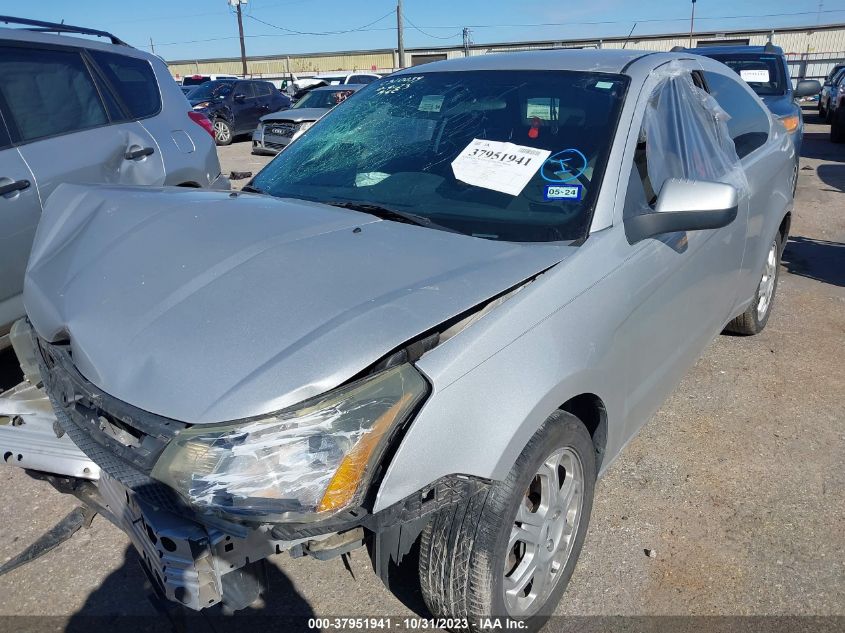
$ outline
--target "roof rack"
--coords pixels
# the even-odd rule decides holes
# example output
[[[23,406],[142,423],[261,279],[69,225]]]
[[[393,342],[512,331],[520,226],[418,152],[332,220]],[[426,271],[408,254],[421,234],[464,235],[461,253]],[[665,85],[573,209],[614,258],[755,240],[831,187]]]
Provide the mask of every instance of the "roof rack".
[[[105,31],[69,25],[9,16],[4,16],[0,15],[0,23],[9,24],[18,24],[30,27],[22,30],[41,32],[68,33],[73,33],[91,35],[99,37],[108,38],[112,44],[119,45],[129,46],[127,43],[110,33]]]

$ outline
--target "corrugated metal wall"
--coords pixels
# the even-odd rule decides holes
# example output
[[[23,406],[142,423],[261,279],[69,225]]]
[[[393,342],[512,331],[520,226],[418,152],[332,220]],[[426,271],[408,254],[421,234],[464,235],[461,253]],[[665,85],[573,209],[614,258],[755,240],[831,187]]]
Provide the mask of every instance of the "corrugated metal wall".
[[[807,64],[805,77],[816,77],[827,72],[822,72],[830,60],[845,51],[845,26],[836,25],[832,27],[775,32],[772,41],[790,55],[791,61],[801,55],[825,53],[824,61],[812,66]],[[290,56],[290,72],[303,75],[340,70],[356,70],[390,72],[396,68],[397,58],[395,50],[360,51],[332,54],[307,54]],[[560,48],[587,47],[622,48],[626,38],[616,37],[602,40],[569,40],[534,42],[521,42],[491,45],[474,45],[469,51],[472,56],[496,52],[521,51]],[[169,63],[171,72],[178,78],[196,73],[207,74],[241,74],[241,63],[239,58],[214,60],[182,61]],[[709,42],[723,42],[736,41],[753,45],[764,45],[769,39],[769,32],[764,30],[698,34],[693,36],[693,45],[705,45]],[[625,48],[667,51],[676,46],[689,46],[689,36],[681,34],[662,36],[631,37]],[[268,77],[282,77],[288,70],[285,56],[247,59],[250,74]],[[464,56],[464,50],[459,46],[424,49],[410,49],[406,51],[406,63],[412,65],[414,55],[445,55],[450,59]],[[791,64],[793,76],[797,76],[798,67]]]

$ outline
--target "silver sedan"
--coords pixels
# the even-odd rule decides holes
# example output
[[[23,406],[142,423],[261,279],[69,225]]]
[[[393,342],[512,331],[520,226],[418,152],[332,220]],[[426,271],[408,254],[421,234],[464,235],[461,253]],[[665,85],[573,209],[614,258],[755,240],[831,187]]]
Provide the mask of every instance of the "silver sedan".
[[[725,329],[748,335],[763,330],[773,309],[780,257],[792,214],[796,157],[788,133],[737,74],[717,61],[685,53],[562,50],[472,57],[411,68],[381,79],[330,112],[256,176],[242,194],[167,189],[61,186],[47,203],[27,273],[25,299],[43,384],[55,405],[59,426],[101,470],[99,486],[117,525],[128,532],[162,593],[196,610],[220,602],[232,609],[245,607],[259,592],[262,558],[285,549],[326,560],[367,544],[381,578],[418,542],[421,591],[431,612],[471,631],[491,627],[489,617],[508,617],[538,628],[554,610],[573,573],[588,528],[596,480],[673,390],[710,341]]]
[[[276,154],[297,138],[333,108],[364,87],[363,83],[319,87],[307,93],[289,109],[263,116],[252,136],[253,145],[252,150],[254,154]]]

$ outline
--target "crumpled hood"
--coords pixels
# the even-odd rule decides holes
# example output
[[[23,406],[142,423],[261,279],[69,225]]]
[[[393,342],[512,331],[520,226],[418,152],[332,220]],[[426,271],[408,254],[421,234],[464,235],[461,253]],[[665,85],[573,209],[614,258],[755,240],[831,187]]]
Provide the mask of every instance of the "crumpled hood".
[[[34,328],[45,340],[69,339],[77,369],[103,391],[142,409],[189,423],[212,423],[263,414],[284,408],[338,386],[407,341],[560,261],[575,248],[551,244],[521,245],[487,240],[378,219],[367,214],[302,201],[184,189],[61,185],[47,201],[26,274],[24,301]]]

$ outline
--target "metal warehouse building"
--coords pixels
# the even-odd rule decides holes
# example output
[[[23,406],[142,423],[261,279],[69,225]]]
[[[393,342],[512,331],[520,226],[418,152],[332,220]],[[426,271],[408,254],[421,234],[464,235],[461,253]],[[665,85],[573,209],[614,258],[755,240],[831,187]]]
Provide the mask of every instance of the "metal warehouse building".
[[[796,27],[735,31],[713,31],[693,33],[692,46],[715,45],[762,45],[769,41],[779,46],[788,54],[792,78],[822,78],[828,73],[834,62],[845,58],[845,24],[829,24],[812,27]],[[406,48],[406,64],[414,65],[469,55],[480,55],[499,52],[568,48],[622,48],[667,51],[676,46],[687,46],[691,43],[689,33],[642,36],[555,40],[490,44],[473,44],[466,48],[459,45],[428,48]],[[323,72],[364,70],[388,73],[398,69],[398,53],[394,48],[376,50],[263,56],[246,58],[250,76],[274,79],[285,77],[292,73],[301,77]],[[200,74],[226,74],[241,75],[241,58],[219,58],[215,59],[183,60],[168,62],[171,72],[178,80],[187,75]]]

